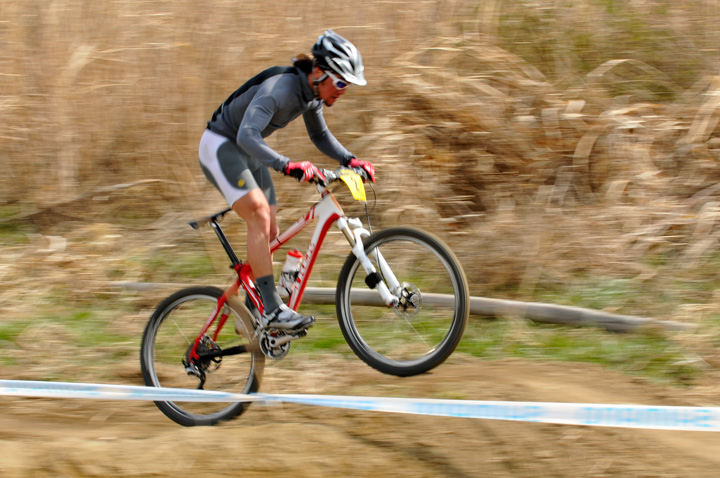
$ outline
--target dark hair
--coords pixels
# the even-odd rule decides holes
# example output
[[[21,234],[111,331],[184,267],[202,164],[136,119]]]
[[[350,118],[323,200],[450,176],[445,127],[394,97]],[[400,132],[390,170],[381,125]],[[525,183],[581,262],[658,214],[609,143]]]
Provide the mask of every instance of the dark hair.
[[[294,66],[301,70],[303,72],[307,74],[311,73],[313,69],[314,61],[312,57],[306,54],[298,54],[292,61]]]

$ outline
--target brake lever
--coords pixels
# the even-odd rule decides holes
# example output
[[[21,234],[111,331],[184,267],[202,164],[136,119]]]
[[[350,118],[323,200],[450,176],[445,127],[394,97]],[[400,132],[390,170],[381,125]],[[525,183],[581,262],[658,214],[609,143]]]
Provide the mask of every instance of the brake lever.
[[[353,167],[352,170],[362,178],[363,182],[366,182],[370,180],[368,173],[361,167]]]
[[[309,182],[323,188],[327,187],[328,183],[326,179],[330,170],[322,169],[318,169],[316,174],[311,178]],[[318,172],[322,177],[317,174]]]

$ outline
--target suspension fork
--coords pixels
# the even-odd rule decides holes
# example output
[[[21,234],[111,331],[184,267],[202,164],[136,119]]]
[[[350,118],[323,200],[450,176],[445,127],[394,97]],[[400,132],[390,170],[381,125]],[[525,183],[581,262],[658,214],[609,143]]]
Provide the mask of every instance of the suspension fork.
[[[377,288],[384,302],[390,307],[397,305],[399,300],[395,294],[399,290],[400,284],[378,248],[375,248],[370,254],[380,268],[380,274],[377,270],[365,251],[363,242],[363,238],[370,235],[369,231],[363,228],[360,219],[350,219],[342,217],[337,222],[339,228],[351,245],[353,254],[357,257],[367,274],[366,279],[367,285],[371,288]]]

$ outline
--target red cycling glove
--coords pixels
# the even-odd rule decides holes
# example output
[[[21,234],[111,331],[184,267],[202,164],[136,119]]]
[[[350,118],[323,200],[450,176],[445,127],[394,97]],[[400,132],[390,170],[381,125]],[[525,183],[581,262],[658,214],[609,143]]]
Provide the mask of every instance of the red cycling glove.
[[[317,176],[325,181],[325,177],[310,161],[304,161],[298,163],[288,162],[283,171],[284,174],[294,177],[300,182],[307,182],[311,180],[316,176]]]
[[[349,167],[354,168],[362,168],[368,175],[371,181],[375,184],[375,172],[373,164],[369,161],[361,161],[356,158],[352,158],[348,164]]]

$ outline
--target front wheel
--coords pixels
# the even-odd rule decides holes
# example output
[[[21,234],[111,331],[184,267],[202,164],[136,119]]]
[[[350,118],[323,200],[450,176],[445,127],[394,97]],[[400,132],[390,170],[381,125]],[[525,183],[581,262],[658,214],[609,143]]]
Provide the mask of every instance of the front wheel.
[[[147,386],[171,388],[202,389],[244,394],[256,392],[259,388],[264,366],[264,355],[259,351],[254,334],[255,328],[251,313],[235,297],[231,297],[218,315],[228,317],[223,327],[215,337],[217,321],[202,338],[196,352],[208,358],[194,360],[189,357],[191,348],[209,317],[213,314],[224,291],[215,287],[191,287],[177,292],[166,299],[159,305],[149,320],[143,335],[140,358],[143,378]],[[239,402],[224,403],[200,402],[166,402],[156,401],[156,405],[169,418],[184,426],[211,425],[236,417],[246,409],[249,403]]]
[[[391,283],[386,284],[400,301],[397,305],[390,307],[383,303],[378,292],[370,289],[366,283],[366,272],[353,254],[348,257],[340,273],[336,295],[336,306],[339,324],[347,343],[359,358],[375,369],[391,375],[408,376],[423,373],[441,364],[455,349],[463,334],[469,314],[469,295],[466,277],[456,257],[441,240],[423,231],[411,228],[390,228],[371,235],[364,240],[365,252],[380,273],[381,269],[377,263],[379,250],[400,286],[394,291]],[[387,283],[389,278],[382,278]]]

